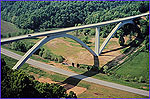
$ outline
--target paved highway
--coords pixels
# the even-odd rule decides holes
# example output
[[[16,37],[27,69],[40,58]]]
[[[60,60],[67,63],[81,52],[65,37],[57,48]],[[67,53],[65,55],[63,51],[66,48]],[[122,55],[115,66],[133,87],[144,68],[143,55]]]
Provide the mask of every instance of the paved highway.
[[[74,73],[58,68],[51,65],[46,64],[32,59],[27,59],[29,60],[25,62],[27,63],[37,67],[51,71],[64,75],[66,75],[70,77],[70,76],[75,78],[85,80],[83,81],[91,82],[97,84],[102,85],[113,88],[129,92],[141,95],[148,96],[149,96],[149,92],[147,91],[142,90],[126,86],[122,85],[109,82],[96,79],[91,77],[86,77],[88,76],[81,75]],[[13,58],[17,60],[19,60],[22,56],[15,53],[2,48],[1,49],[1,53],[5,55]]]
[[[49,31],[37,33],[25,35],[14,37],[2,39],[1,42],[2,44],[15,41],[25,39],[33,38],[34,37],[46,36],[50,35],[48,36],[52,35],[56,35],[65,33],[77,30],[86,28],[90,28],[97,27],[109,24],[121,22],[130,20],[140,17],[147,15],[149,15],[149,12],[145,13],[138,15],[127,17],[114,20],[108,21],[103,22],[94,24],[85,25],[76,27],[72,27],[61,29]]]

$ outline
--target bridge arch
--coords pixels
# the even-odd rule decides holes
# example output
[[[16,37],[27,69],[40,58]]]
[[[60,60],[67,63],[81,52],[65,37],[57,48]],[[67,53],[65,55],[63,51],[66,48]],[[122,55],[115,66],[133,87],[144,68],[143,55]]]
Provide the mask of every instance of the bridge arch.
[[[128,21],[123,21],[118,23],[115,28],[110,32],[112,33],[109,33],[109,34],[105,40],[100,47],[99,54],[100,55],[104,49],[105,47],[113,36],[117,31],[119,29],[124,25],[127,24],[131,24],[135,25],[135,23],[131,20],[126,20]]]
[[[84,43],[79,39],[78,38],[68,34],[61,34],[59,35],[52,35],[44,37],[44,38],[34,45],[31,49],[26,52],[24,56],[22,56],[22,57],[16,64],[12,69],[15,70],[13,69],[18,69],[29,59],[31,55],[43,45],[49,41],[53,39],[63,37],[67,37],[74,40],[80,44],[82,46],[88,50],[93,56],[97,56],[95,52]]]

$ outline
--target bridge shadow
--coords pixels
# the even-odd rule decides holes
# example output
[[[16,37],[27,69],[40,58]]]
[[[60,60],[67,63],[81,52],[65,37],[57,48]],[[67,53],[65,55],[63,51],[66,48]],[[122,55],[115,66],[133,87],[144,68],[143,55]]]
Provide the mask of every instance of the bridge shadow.
[[[95,70],[93,69],[90,70],[85,72],[85,73],[80,74],[72,76],[69,77],[62,82],[58,83],[59,85],[63,85],[64,83],[64,88],[67,90],[71,89],[78,85],[80,82],[81,81],[86,78],[91,77],[97,74],[102,73],[103,73],[103,68],[99,69],[101,70],[96,71],[96,68]],[[127,44],[129,45],[125,45],[121,47],[108,51],[102,52],[102,54],[109,53],[110,52],[119,50],[127,47],[133,45],[131,44]],[[99,60],[98,56],[94,56],[93,59],[94,57],[94,65],[95,67],[99,67]],[[69,86],[66,84],[69,84],[73,86]],[[117,56],[116,58],[118,58]]]
[[[67,90],[71,89],[78,85],[78,83],[82,80],[86,78],[91,77],[99,73],[91,70],[86,72],[85,73],[72,76],[69,77],[62,82],[59,83],[59,85],[61,85],[65,84],[67,85],[64,85],[64,88]],[[68,86],[67,84],[69,84],[74,86]]]
[[[107,51],[100,53],[103,54],[115,51],[122,49],[123,49],[129,46],[130,45],[127,45],[114,49]],[[104,56],[102,55],[101,55],[99,56]]]
[[[78,85],[78,83],[82,80],[86,78],[91,77],[99,73],[99,71],[97,67],[98,65],[99,67],[99,61],[98,56],[94,56],[93,59],[94,57],[94,66],[89,70],[81,74],[76,75],[72,76],[69,77],[62,82],[61,82],[57,84],[61,85],[65,84],[67,85],[64,85],[64,88],[67,90],[71,89]],[[74,86],[68,86],[67,84],[69,84]]]
[[[91,77],[99,73],[102,73],[103,72],[103,68],[102,68],[98,71],[94,71],[94,69],[92,69],[88,71],[87,71],[84,73],[72,76],[69,77],[62,82],[61,81],[60,85],[64,84],[69,84],[74,86],[70,86],[68,87],[67,85],[63,86],[68,89],[65,90],[68,90],[78,85],[80,81],[86,78]],[[128,49],[129,49],[133,48],[134,49],[128,52],[129,51],[125,51],[126,54],[128,54],[132,53],[135,49],[134,48],[136,47],[134,43],[136,43],[133,41],[137,40],[140,42],[139,45],[143,42],[139,39],[138,39],[138,35],[132,42],[127,45],[121,46],[123,47],[118,48],[108,51],[102,52],[101,54],[109,53],[110,52],[119,50],[127,47],[130,46]],[[117,64],[112,64],[111,65],[110,62],[113,62],[114,63],[114,61],[115,60],[120,60],[126,55],[122,54],[124,55],[121,55],[117,57],[113,60],[109,62],[108,61],[107,65],[109,68],[109,64],[110,64],[111,68],[112,67]],[[94,66],[97,67],[98,66],[99,68],[99,61],[98,56],[94,56]],[[116,63],[118,62],[115,61],[115,62]]]

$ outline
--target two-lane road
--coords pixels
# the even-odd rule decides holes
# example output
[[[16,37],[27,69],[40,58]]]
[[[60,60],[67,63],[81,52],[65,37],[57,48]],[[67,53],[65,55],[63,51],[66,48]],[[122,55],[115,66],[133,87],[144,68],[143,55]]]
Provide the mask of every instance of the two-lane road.
[[[149,96],[149,91],[142,90],[126,86],[118,84],[117,84],[110,82],[100,80],[90,77],[86,77],[88,76],[81,75],[74,73],[58,68],[51,65],[46,64],[32,59],[28,59],[28,61],[26,63],[30,64],[37,67],[51,71],[64,75],[66,75],[70,77],[70,76],[75,78],[85,80],[83,81],[91,82],[97,84],[102,85],[113,88],[129,92],[141,95],[148,96]],[[7,56],[14,58],[14,59],[19,60],[22,56],[15,53],[2,48],[1,49],[1,53]]]

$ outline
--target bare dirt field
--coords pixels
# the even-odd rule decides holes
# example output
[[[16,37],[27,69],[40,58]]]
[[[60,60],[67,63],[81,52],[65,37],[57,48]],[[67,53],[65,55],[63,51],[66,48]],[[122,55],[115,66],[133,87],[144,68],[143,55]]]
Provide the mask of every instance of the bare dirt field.
[[[56,39],[49,41],[51,42],[46,43],[46,46],[54,53],[58,55],[62,55],[66,60],[65,60],[68,64],[75,63],[91,65],[93,65],[94,61],[93,57],[87,50],[83,48],[77,43],[75,43],[69,42],[62,38],[58,38]],[[115,50],[116,49],[120,48],[120,45],[118,43],[118,39],[116,38],[112,38],[106,47],[103,52],[105,53],[100,55],[102,56],[99,56],[100,66],[102,66],[108,62],[110,61],[117,56],[121,54],[120,50]],[[94,46],[94,38],[93,38],[89,41],[93,43],[92,45]],[[90,47],[93,49],[94,49],[94,47]],[[104,41],[104,39],[101,40]],[[113,51],[114,49],[115,51]]]
[[[50,78],[40,77],[40,79],[38,74],[31,73],[29,74],[34,75],[35,79],[36,80],[40,82],[47,83],[52,84],[50,83],[55,83],[60,85],[63,86],[64,86],[64,87],[67,91],[68,94],[71,90],[72,91],[76,93],[76,95],[78,95],[82,93],[88,89],[82,87],[74,86],[70,84],[65,84],[67,83],[63,84],[65,83],[61,84],[63,83],[52,81]]]

